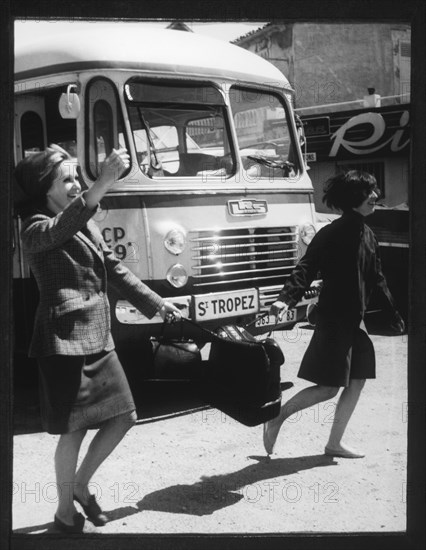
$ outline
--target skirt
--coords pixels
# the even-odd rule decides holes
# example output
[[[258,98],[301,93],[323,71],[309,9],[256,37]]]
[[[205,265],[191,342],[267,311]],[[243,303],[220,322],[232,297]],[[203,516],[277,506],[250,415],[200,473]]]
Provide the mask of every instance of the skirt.
[[[372,379],[376,377],[375,370],[375,353],[373,344],[367,333],[363,321],[359,327],[339,322],[338,320],[326,320],[319,318],[313,336],[305,353],[297,376],[319,385],[338,387],[347,387],[351,379]]]
[[[52,434],[61,434],[88,428],[97,428],[106,420],[135,410],[134,400],[124,371],[115,351],[103,352],[87,356],[73,356],[55,355],[38,359],[39,371],[40,404],[42,425],[44,430]]]

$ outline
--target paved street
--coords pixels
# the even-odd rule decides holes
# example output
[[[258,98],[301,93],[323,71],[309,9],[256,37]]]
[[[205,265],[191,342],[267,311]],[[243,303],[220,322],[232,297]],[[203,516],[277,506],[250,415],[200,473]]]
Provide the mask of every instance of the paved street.
[[[377,379],[367,383],[358,407],[347,431],[347,443],[366,452],[366,458],[358,460],[333,459],[322,454],[334,412],[334,402],[326,402],[291,417],[280,434],[275,453],[270,460],[266,459],[262,443],[262,427],[245,427],[214,409],[198,409],[189,414],[165,418],[155,422],[142,421],[129,432],[122,443],[104,464],[93,479],[92,489],[111,521],[105,526],[97,529],[86,521],[87,531],[106,534],[117,533],[231,533],[350,532],[396,532],[405,530],[406,448],[406,359],[407,337],[372,335],[377,355]],[[27,401],[27,407],[18,414],[19,431],[14,440],[14,481],[13,530],[18,533],[38,533],[55,532],[52,523],[57,497],[53,471],[53,455],[57,437],[39,432],[31,403]],[[313,332],[302,324],[277,336],[286,356],[281,379],[293,381],[296,387],[284,393],[285,400],[307,384],[296,378],[299,362]],[[167,401],[179,403],[179,389]]]

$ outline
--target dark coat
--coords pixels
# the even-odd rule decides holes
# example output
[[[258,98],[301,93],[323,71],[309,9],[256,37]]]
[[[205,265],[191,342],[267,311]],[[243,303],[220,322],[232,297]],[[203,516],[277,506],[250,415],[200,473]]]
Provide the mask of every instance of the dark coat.
[[[314,279],[322,278],[323,284],[318,303],[318,314],[325,318],[354,324],[358,326],[366,311],[369,299],[374,289],[378,290],[383,309],[392,317],[397,314],[392,296],[388,288],[382,271],[379,252],[379,246],[373,232],[364,222],[364,218],[355,212],[348,212],[321,229],[313,239],[305,254],[286,281],[278,299],[285,302],[291,308],[295,306]]]
[[[367,308],[369,299],[374,289],[378,290],[381,297],[383,308],[394,318],[398,316],[381,268],[378,243],[371,229],[365,225],[363,217],[354,212],[348,212],[320,230],[309,245],[306,253],[287,280],[279,296],[290,308],[295,306],[314,279],[321,278],[323,283],[318,302],[317,320],[314,333],[302,360],[298,375],[299,377],[324,386],[347,387],[353,378],[362,379],[375,378],[375,354],[373,345],[365,330],[362,321]]]
[[[106,291],[108,282],[125,298],[150,319],[163,306],[164,300],[151,290],[117,259],[105,243],[97,226],[91,218],[95,212],[87,207],[82,196],[73,201],[65,210],[56,215],[47,210],[33,214],[24,220],[21,233],[25,254],[38,285],[40,295],[29,356],[36,357],[55,355],[87,355],[115,349],[110,330],[110,308]]]

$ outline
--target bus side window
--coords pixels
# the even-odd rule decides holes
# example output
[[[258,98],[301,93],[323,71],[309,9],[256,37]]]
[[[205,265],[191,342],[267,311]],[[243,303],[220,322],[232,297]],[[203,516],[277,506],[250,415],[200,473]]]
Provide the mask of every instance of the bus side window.
[[[94,109],[94,127],[95,143],[94,141],[95,149],[95,155],[97,170],[99,166],[111,152],[113,147],[113,115],[111,107],[107,101],[100,100],[96,102]]]
[[[76,121],[72,119],[62,119],[58,107],[59,98],[64,90],[64,86],[52,88],[40,89],[36,93],[26,94],[18,97],[15,104],[16,128],[16,161],[32,153],[43,150],[48,145],[54,143],[64,148],[73,156],[77,155],[76,138]]]
[[[22,115],[20,123],[21,139],[23,157],[27,156],[33,152],[42,151],[45,147],[43,126],[43,122],[39,114],[33,111],[27,111]]]
[[[122,115],[119,105],[117,93],[113,83],[103,77],[97,77],[88,84],[86,95],[86,128],[88,128],[88,139],[85,150],[86,169],[90,177],[94,180],[98,176],[101,164],[114,148],[124,147],[128,148],[125,137],[124,126]]]
[[[47,140],[45,124],[45,100],[40,94],[30,93],[16,96],[15,101],[15,161],[16,163],[30,154],[44,149],[47,144]]]

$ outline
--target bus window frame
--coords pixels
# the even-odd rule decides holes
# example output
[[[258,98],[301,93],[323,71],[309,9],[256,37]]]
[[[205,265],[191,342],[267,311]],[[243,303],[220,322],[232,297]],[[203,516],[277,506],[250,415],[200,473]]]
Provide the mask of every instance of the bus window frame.
[[[287,157],[287,161],[291,158],[295,165],[296,176],[291,176],[292,179],[302,177],[304,169],[303,165],[303,161],[299,154],[299,143],[296,128],[296,121],[294,115],[292,117],[293,108],[290,104],[290,99],[285,90],[281,93],[270,87],[263,87],[261,86],[254,88],[252,84],[247,84],[238,82],[230,86],[228,93],[228,102],[230,114],[234,122],[236,143],[238,151],[244,150],[244,146],[240,148],[239,143],[239,138],[235,121],[235,115],[238,113],[233,111],[231,97],[232,90],[237,90],[251,92],[255,94],[268,94],[276,99],[284,111],[285,117],[285,122],[287,126],[290,144]],[[261,180],[270,179],[270,176],[261,176]],[[288,179],[287,176],[282,179]]]
[[[117,138],[117,146],[121,127],[125,143],[125,147],[129,152],[129,138],[122,109],[119,92],[117,88],[117,84],[112,80],[104,76],[95,76],[87,82],[85,87],[84,116],[85,129],[84,130],[84,154],[85,170],[88,178],[93,182],[97,179],[98,175],[94,173],[94,169],[98,170],[99,168],[97,161],[97,149],[95,131],[95,121],[94,117],[95,107],[98,101],[106,101],[110,107],[113,117],[111,121],[113,143]],[[108,84],[112,91],[115,103],[114,108],[111,104],[105,97],[92,99],[90,97],[91,92],[96,84],[103,81]],[[130,166],[121,176],[122,179],[132,171],[132,159],[130,159]],[[116,117],[116,128],[117,132],[114,136],[114,113]]]

